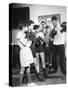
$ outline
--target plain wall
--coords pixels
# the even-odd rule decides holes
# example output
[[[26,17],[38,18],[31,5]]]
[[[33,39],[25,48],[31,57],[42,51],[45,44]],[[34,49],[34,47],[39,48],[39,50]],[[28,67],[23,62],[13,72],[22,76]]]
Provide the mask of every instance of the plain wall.
[[[30,19],[34,21],[36,23],[38,23],[38,16],[45,15],[58,14],[62,15],[61,16],[61,22],[66,21],[66,6],[58,6],[50,5],[46,5],[32,4],[19,4],[21,5],[17,5],[17,7],[29,7],[30,9]]]

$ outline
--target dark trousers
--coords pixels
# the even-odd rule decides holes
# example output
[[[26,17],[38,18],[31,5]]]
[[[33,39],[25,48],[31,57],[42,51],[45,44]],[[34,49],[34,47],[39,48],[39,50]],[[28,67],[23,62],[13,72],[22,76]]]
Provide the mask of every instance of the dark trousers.
[[[59,63],[62,73],[65,73],[66,71],[66,66],[65,62],[66,64],[65,59],[65,50],[64,45],[53,45],[53,51],[52,64],[53,68],[57,71],[58,66],[57,63],[57,55],[59,55]]]
[[[51,64],[52,64],[52,58],[53,48],[53,44],[50,42],[48,47],[45,47],[45,52],[44,50],[45,56],[45,62]]]
[[[45,47],[45,61],[46,63],[50,63],[50,47]]]

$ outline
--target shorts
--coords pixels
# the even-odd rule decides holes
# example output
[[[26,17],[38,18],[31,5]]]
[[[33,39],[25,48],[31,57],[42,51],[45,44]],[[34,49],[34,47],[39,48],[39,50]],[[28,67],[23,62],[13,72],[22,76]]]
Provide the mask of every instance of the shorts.
[[[36,53],[44,52],[44,45],[40,45],[35,48]]]

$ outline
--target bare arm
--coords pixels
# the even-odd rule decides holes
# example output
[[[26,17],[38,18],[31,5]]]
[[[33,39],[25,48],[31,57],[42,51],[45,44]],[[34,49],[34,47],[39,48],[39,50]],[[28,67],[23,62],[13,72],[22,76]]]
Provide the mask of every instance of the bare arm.
[[[26,45],[25,46],[19,38],[18,41],[18,42],[25,47]]]

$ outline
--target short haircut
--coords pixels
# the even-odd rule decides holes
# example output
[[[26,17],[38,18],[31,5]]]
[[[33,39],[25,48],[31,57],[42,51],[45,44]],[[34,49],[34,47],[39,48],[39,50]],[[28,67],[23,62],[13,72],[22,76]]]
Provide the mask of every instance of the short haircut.
[[[39,28],[41,26],[37,25],[34,25],[33,30],[34,28],[34,30]]]
[[[19,21],[18,29],[22,30],[22,28],[27,26],[27,22],[25,21],[21,21],[20,23]]]
[[[48,26],[47,24],[46,29],[50,28],[49,24]]]
[[[58,17],[56,16],[54,16],[50,19],[53,21],[54,20],[58,20]]]
[[[45,21],[42,21],[41,24],[43,23],[47,24],[46,23]]]
[[[32,24],[34,24],[34,21],[30,20],[28,20],[27,23],[28,27],[29,26]]]

